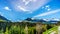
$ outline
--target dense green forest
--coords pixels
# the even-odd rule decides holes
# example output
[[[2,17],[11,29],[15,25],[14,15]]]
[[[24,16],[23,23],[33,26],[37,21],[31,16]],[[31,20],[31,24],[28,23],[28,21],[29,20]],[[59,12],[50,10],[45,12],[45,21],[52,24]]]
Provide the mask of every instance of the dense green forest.
[[[13,22],[4,20],[0,20],[0,34],[48,34],[44,32],[46,32],[46,31],[54,27],[59,26],[60,25],[60,21],[56,23],[52,24],[45,24],[41,22],[37,22],[35,23],[28,21],[25,20],[20,22]],[[30,18],[29,20],[31,20]],[[53,28],[55,29],[57,28]],[[52,30],[53,30],[53,29],[52,29]]]

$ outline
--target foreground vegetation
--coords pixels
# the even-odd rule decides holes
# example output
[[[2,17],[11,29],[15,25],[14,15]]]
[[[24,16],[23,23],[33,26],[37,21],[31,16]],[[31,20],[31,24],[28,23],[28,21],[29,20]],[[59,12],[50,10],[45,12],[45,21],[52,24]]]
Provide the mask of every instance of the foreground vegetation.
[[[55,26],[59,26],[60,24],[60,22],[59,22],[56,24],[57,23],[53,24],[43,24],[40,22],[34,23],[26,22],[22,21],[24,22],[10,22],[4,21],[0,21],[0,34],[49,34],[47,31],[53,30],[58,28]],[[56,28],[53,28],[54,27]]]

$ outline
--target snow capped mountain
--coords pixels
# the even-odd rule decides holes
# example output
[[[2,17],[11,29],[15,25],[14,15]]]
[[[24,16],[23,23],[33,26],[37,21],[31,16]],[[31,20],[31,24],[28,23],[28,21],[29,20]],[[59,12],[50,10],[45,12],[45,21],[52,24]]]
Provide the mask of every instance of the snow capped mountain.
[[[54,23],[58,23],[56,22],[60,21],[59,19],[34,19],[28,18],[30,19],[26,19],[29,21],[36,22],[43,22]]]
[[[49,19],[48,19],[44,19],[42,20],[49,21]]]
[[[50,19],[56,21],[60,21],[60,19]]]

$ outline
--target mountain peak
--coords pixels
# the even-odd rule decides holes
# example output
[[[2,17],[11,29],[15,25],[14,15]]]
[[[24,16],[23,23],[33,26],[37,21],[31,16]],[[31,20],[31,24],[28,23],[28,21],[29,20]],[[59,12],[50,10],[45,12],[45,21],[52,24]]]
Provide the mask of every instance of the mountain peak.
[[[4,17],[5,16],[0,15],[0,20],[3,20],[10,21]]]

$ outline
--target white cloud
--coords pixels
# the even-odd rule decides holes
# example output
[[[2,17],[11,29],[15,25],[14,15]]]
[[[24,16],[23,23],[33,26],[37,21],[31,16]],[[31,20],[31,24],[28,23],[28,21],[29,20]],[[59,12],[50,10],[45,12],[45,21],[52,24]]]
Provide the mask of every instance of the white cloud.
[[[59,12],[60,12],[60,9],[55,10],[51,11],[45,13],[39,14],[33,17],[33,18],[38,17],[44,16],[52,14]]]
[[[43,10],[45,7],[42,7]]]
[[[40,8],[52,0],[19,0],[17,1],[11,1],[11,4],[13,8],[17,11],[30,13],[32,13],[36,10]],[[22,6],[20,7],[17,6]],[[21,11],[21,10],[22,10],[23,11]]]
[[[10,8],[6,6],[6,7],[3,8],[6,10],[12,10]]]
[[[46,9],[49,11],[51,10],[50,5],[46,5],[45,8]]]
[[[25,7],[18,6],[19,9],[25,12],[28,11],[30,11],[24,8]]]
[[[44,7],[48,8],[51,6],[47,5]]]
[[[31,1],[36,2],[38,0],[33,0]]]
[[[1,13],[0,11],[0,15],[3,16],[5,16]]]
[[[32,1],[32,2],[36,2],[37,0],[23,0],[23,1],[25,4],[26,5],[30,3]]]
[[[50,5],[45,5],[47,6],[43,6],[42,9],[44,9],[48,11],[50,11],[51,10]]]
[[[47,10],[50,11],[52,9],[48,8]]]
[[[23,0],[23,1],[25,4],[25,5],[29,4],[30,1]]]
[[[50,5],[45,5],[47,6],[43,6],[42,9],[45,9],[50,8]]]

